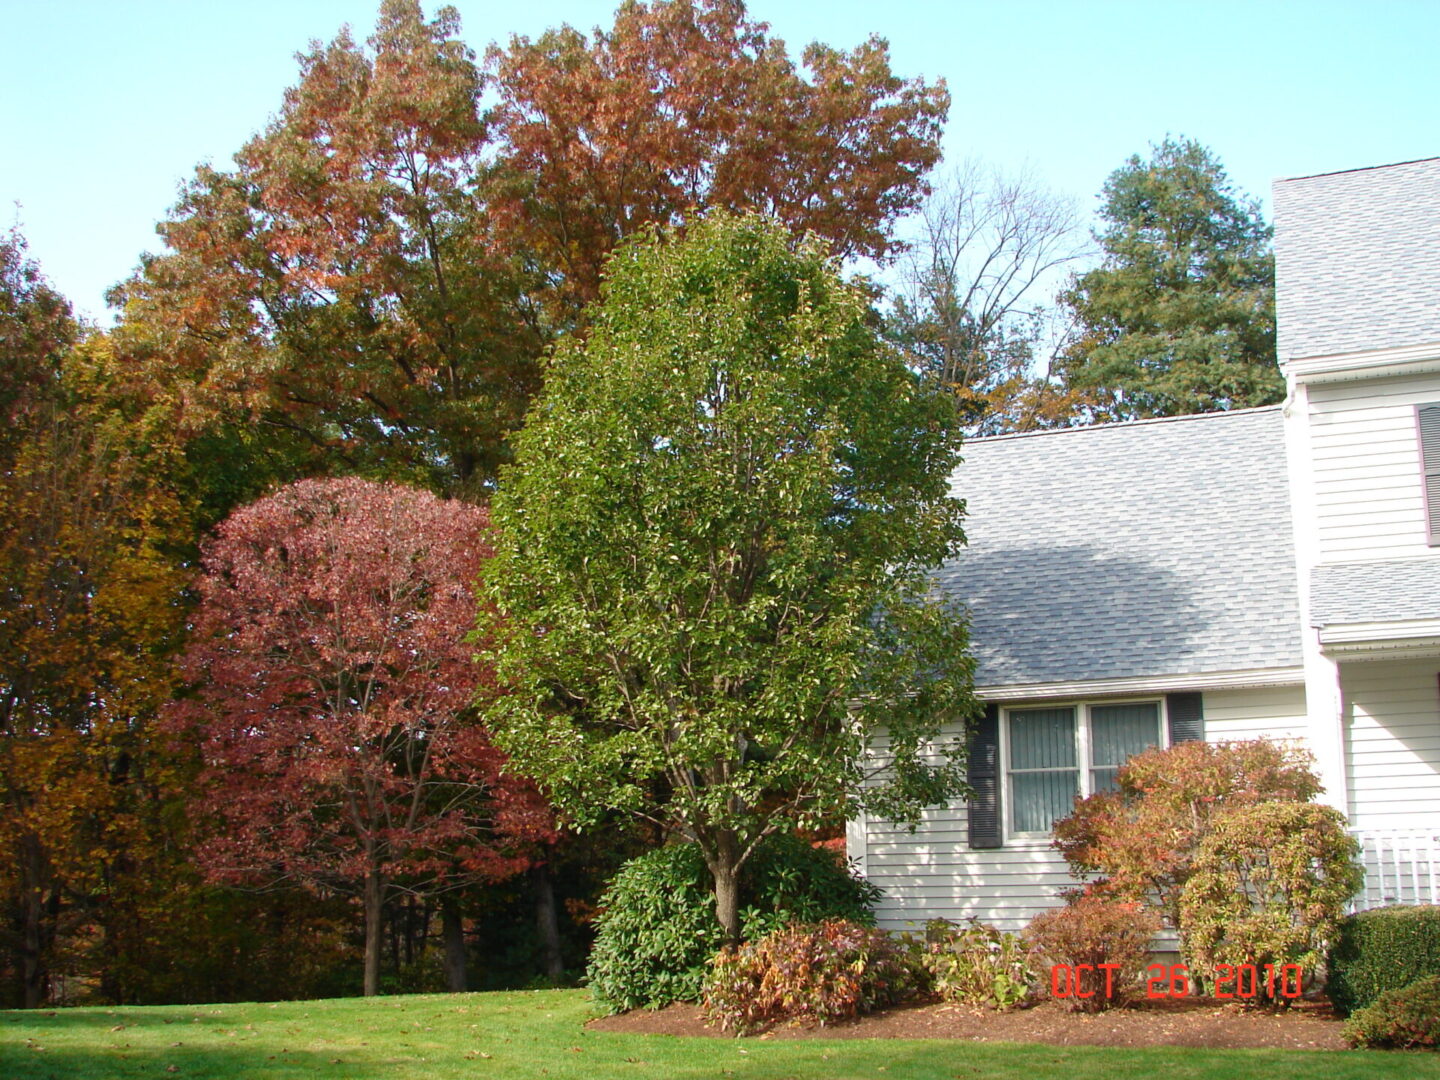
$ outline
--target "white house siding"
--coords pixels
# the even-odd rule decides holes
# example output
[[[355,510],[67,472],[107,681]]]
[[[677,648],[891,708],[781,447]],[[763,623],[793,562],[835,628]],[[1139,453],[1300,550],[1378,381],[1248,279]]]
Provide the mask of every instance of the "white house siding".
[[[1341,679],[1347,704],[1348,725],[1347,770],[1352,825],[1357,831],[1435,829],[1440,821],[1440,687],[1437,683],[1440,658],[1417,660],[1349,662],[1341,664]]]
[[[1265,737],[1280,740],[1293,740],[1303,745],[1307,726],[1306,696],[1303,685],[1208,691],[1203,696],[1206,740],[1212,742],[1244,740]]]
[[[1321,562],[1360,562],[1378,559],[1420,557],[1434,552],[1426,543],[1421,467],[1414,406],[1440,401],[1440,376],[1423,375],[1310,385],[1309,389],[1309,423],[1319,555]]]
[[[965,806],[962,802],[928,811],[915,833],[887,823],[869,822],[865,865],[868,879],[885,891],[876,913],[879,925],[890,930],[922,930],[928,919],[943,918],[958,921],[975,916],[1004,930],[1019,931],[1038,912],[1060,904],[1058,890],[1076,885],[1063,858],[1047,846],[974,851],[968,849]]]

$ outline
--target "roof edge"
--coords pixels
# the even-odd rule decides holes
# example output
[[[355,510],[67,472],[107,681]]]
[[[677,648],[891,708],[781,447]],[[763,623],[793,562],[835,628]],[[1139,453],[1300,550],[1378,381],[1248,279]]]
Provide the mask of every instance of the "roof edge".
[[[1155,417],[1143,419],[1090,424],[966,438],[963,442],[967,445],[1041,436],[1054,436],[1104,430],[1129,429],[1153,425],[1213,420],[1244,415],[1281,411],[1284,405],[1278,404],[1166,417]]]
[[[1431,156],[1414,159],[1410,159],[1370,166],[1364,166],[1303,175],[1276,178],[1272,183],[1279,184],[1304,180],[1362,172],[1373,171],[1435,161],[1440,161],[1440,156]]]

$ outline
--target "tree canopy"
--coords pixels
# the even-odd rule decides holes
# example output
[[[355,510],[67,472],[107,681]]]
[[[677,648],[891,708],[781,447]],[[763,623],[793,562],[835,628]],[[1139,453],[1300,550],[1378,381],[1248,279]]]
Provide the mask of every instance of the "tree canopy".
[[[766,24],[748,18],[742,0],[626,0],[617,11],[614,29],[587,36],[567,26],[536,39],[514,37],[508,48],[492,47],[486,61],[501,101],[491,117],[497,133],[496,167],[489,191],[499,233],[514,249],[529,251],[563,277],[558,299],[572,312],[598,296],[604,262],[618,243],[648,224],[675,225],[709,208],[765,211],[800,233],[814,231],[840,255],[884,256],[895,246],[889,228],[902,215],[916,208],[926,190],[924,177],[940,158],[939,139],[950,101],[944,84],[894,76],[885,40],[873,36],[852,51],[812,43],[801,55],[802,72]]]
[[[364,895],[366,920],[365,993],[378,992],[380,919],[385,896],[398,886],[423,891],[459,881],[500,879],[527,868],[526,843],[553,838],[548,811],[529,783],[503,773],[504,759],[490,742],[475,704],[496,692],[490,669],[477,666],[462,639],[477,617],[471,585],[489,551],[485,511],[414,490],[353,479],[300,482],[232,514],[206,546],[194,636],[184,661],[197,695],[174,705],[174,723],[197,732],[205,762],[199,811],[221,823],[200,851],[201,861],[219,881],[288,881]]]
[[[300,57],[300,78],[267,128],[239,150],[232,172],[201,165],[161,230],[168,249],[121,290],[127,343],[137,354],[153,357],[159,378],[180,384],[201,429],[258,427],[280,454],[299,463],[281,467],[282,481],[299,471],[357,472],[418,482],[447,492],[472,491],[492,477],[507,433],[517,425],[537,381],[536,360],[545,340],[524,301],[513,260],[488,246],[474,190],[487,135],[478,109],[482,78],[469,49],[458,39],[459,17],[447,7],[427,22],[414,0],[385,0],[374,34],[362,46],[346,32]],[[232,438],[227,452],[249,446]]]
[[[113,295],[124,307],[123,340],[190,404],[189,421],[209,438],[192,449],[248,461],[248,495],[298,474],[355,474],[409,482],[476,500],[487,494],[540,380],[540,357],[556,337],[583,322],[607,256],[619,242],[652,223],[675,224],[708,207],[761,208],[779,215],[796,230],[814,229],[848,253],[878,255],[890,249],[889,225],[918,202],[938,149],[949,98],[943,86],[893,76],[884,42],[874,38],[848,52],[813,44],[805,53],[806,76],[737,0],[667,0],[622,5],[613,30],[588,36],[568,27],[491,48],[482,67],[459,37],[459,17],[448,6],[426,21],[417,0],[384,0],[375,32],[362,44],[345,32],[300,56],[300,78],[269,125],[237,152],[234,170],[200,166],[160,231],[168,248]]]
[[[192,520],[170,477],[178,457],[172,437],[147,416],[146,390],[133,384],[102,334],[82,335],[66,301],[49,286],[15,231],[0,239],[0,803],[0,972],[13,957],[20,1003],[39,1005],[65,953],[115,952],[114,913],[155,870],[157,777],[160,772],[148,738],[155,713],[174,690],[167,663],[182,634],[185,573],[179,561]],[[101,980],[113,993],[112,963],[101,960]]]
[[[1062,360],[1067,384],[1099,394],[1101,416],[1124,418],[1177,415],[1262,405],[1281,400],[1284,385],[1275,358],[1274,270],[1270,230],[1256,203],[1235,191],[1214,153],[1193,140],[1166,138],[1145,162],[1137,154],[1109,177],[1102,194],[1104,228],[1096,235],[1104,254],[1102,265],[1077,278],[1062,298],[1080,322],[1080,336]]]
[[[718,918],[729,935],[737,934],[736,876],[763,837],[787,825],[835,821],[865,806],[901,819],[962,789],[962,755],[928,759],[925,742],[972,707],[964,623],[931,593],[928,572],[960,546],[962,505],[947,490],[960,445],[954,408],[915,377],[879,339],[862,293],[841,280],[818,237],[795,242],[783,226],[762,217],[716,213],[681,234],[656,232],[616,252],[589,337],[562,345],[494,501],[498,553],[486,568],[487,595],[494,606],[492,661],[514,689],[495,711],[496,739],[572,819],[583,825],[610,807],[641,815],[699,844],[716,883]],[[882,756],[890,782],[863,785],[868,751]]]

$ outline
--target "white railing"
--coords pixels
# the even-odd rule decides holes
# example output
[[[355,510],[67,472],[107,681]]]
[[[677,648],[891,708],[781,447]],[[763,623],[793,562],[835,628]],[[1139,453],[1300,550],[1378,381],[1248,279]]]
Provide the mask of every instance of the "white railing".
[[[1353,830],[1352,834],[1361,844],[1360,860],[1365,874],[1364,886],[1350,904],[1351,911],[1396,904],[1440,904],[1440,829],[1422,830]]]

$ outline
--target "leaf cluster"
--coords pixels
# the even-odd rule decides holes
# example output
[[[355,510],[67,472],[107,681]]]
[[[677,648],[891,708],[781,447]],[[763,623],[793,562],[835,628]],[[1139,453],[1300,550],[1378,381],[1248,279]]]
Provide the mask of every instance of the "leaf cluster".
[[[1440,905],[1394,906],[1364,910],[1342,919],[1327,958],[1327,994],[1343,1013],[1371,1004],[1383,991],[1400,988],[1429,972],[1440,970]]]
[[[1219,964],[1266,966],[1299,965],[1303,972],[1319,972],[1347,903],[1363,882],[1362,870],[1354,863],[1359,844],[1349,835],[1344,815],[1334,808],[1312,803],[1270,801],[1232,808],[1215,820],[1196,853],[1192,872],[1181,895],[1179,910],[1183,953],[1194,971],[1214,972]],[[1256,1000],[1283,1005],[1289,999],[1267,997],[1271,981],[1261,978]]]
[[[1342,1034],[1351,1048],[1440,1049],[1440,973],[1422,978],[1402,988],[1386,991],[1375,1002],[1356,1012],[1347,1020]]]
[[[776,213],[797,232],[812,228],[845,253],[883,255],[893,220],[915,206],[933,163],[949,98],[943,86],[893,76],[884,42],[874,38],[849,53],[815,45],[805,53],[806,77],[738,0],[673,0],[621,6],[613,30],[589,37],[568,27],[491,48],[482,66],[459,38],[459,15],[445,7],[427,21],[417,0],[384,0],[375,32],[363,43],[344,33],[300,56],[300,78],[269,125],[236,153],[234,170],[200,166],[160,231],[168,249],[111,296],[122,307],[125,348],[186,402],[185,423],[208,467],[241,489],[215,516],[296,475],[349,474],[414,483],[475,500],[488,494],[541,378],[541,357],[559,334],[584,325],[607,259],[619,244],[654,224],[675,225],[714,207],[754,208]]]
[[[552,838],[548,812],[529,784],[504,774],[504,758],[491,743],[475,709],[497,692],[491,672],[476,665],[462,638],[477,613],[471,583],[489,552],[485,511],[414,490],[352,479],[300,482],[232,514],[205,546],[198,613],[183,668],[197,692],[170,709],[171,724],[197,740],[206,765],[197,785],[204,795],[200,810],[217,825],[200,857],[213,880],[279,882],[350,891],[375,872],[400,883],[502,879],[528,866],[527,843]]]
[[[916,206],[925,189],[921,178],[939,159],[938,141],[950,101],[944,84],[897,78],[890,70],[887,44],[875,36],[849,52],[814,43],[802,53],[803,72],[764,23],[749,19],[741,0],[628,0],[617,10],[614,28],[587,35],[568,26],[488,50],[487,69],[500,100],[490,117],[499,144],[490,189],[497,228],[509,245],[533,252],[565,277],[558,300],[573,311],[598,297],[604,263],[618,242],[648,225],[676,225],[710,209],[754,210],[772,215],[797,233],[815,232],[841,256],[883,257],[893,246],[888,227]]]
[[[1066,965],[1077,975],[1079,991],[1062,1000],[1067,1008],[1078,1011],[1101,1011],[1122,1004],[1138,991],[1140,973],[1150,954],[1150,943],[1160,924],[1154,914],[1136,903],[1111,900],[1098,896],[1082,896],[1062,907],[1040,913],[1026,926],[1023,937],[1043,971],[1055,965]],[[1104,972],[1100,965],[1116,965],[1114,971]]]
[[[179,460],[178,447],[104,334],[83,332],[12,233],[0,240],[0,503],[5,526],[0,532],[0,900],[10,914],[0,929],[0,946],[21,972],[20,1001],[37,1005],[56,966],[101,952],[96,934],[110,935],[125,907],[120,895],[174,868],[165,846],[165,793],[174,771],[148,738],[156,712],[175,688],[169,661],[183,631],[185,572],[181,563],[189,541],[190,509],[171,476]],[[100,967],[114,973],[113,942]]]
[[[911,944],[929,978],[930,989],[941,999],[975,1007],[1003,1010],[1022,1005],[1030,999],[1039,981],[1031,948],[1016,934],[1001,931],[995,927],[972,918],[967,925],[957,925],[943,918],[928,921],[924,938]]]
[[[705,989],[703,1013],[724,1031],[746,1036],[787,1020],[822,1025],[863,1015],[914,997],[926,983],[925,971],[898,941],[883,930],[843,920],[827,920],[816,925],[794,924],[778,929],[760,940],[722,950],[714,959]]]

